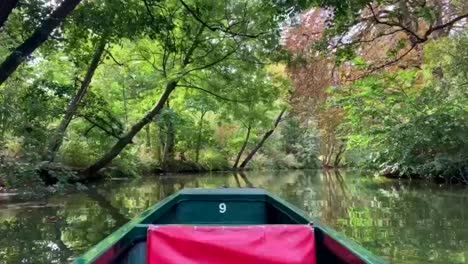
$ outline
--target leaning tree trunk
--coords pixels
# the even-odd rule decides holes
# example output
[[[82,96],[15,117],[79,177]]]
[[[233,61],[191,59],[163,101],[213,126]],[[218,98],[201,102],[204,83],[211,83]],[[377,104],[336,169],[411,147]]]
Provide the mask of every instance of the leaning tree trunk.
[[[199,121],[200,122],[199,125],[197,138],[196,149],[195,158],[195,162],[197,163],[199,162],[199,158],[200,154],[202,137],[203,127],[204,116],[206,115],[206,112],[204,111],[203,110]]]
[[[75,115],[77,111],[79,105],[82,100],[87,93],[90,84],[101,59],[105,49],[106,43],[104,37],[99,43],[97,48],[94,54],[91,62],[89,66],[84,79],[81,85],[79,90],[68,107],[64,117],[54,133],[47,149],[44,155],[43,160],[51,162],[55,159],[56,154],[62,144],[65,133],[71,121]]]
[[[35,30],[32,35],[13,51],[10,54],[0,65],[0,85],[2,85],[15,71],[22,62],[29,56],[41,45],[47,40],[49,36],[65,19],[76,7],[82,0],[64,0],[40,26],[40,27]]]
[[[163,158],[162,167],[163,171],[169,171],[172,169],[172,165],[175,158],[175,136],[176,130],[174,126],[174,123],[170,118],[167,123],[167,125],[165,133],[163,154]],[[166,107],[169,107],[168,103]]]
[[[16,6],[18,4],[19,0],[1,0],[0,3],[0,27],[1,29],[8,18],[8,17],[12,11]]]
[[[277,127],[281,121],[286,109],[283,109],[280,113],[276,120],[272,129],[265,133],[262,139],[261,140],[253,150],[252,150],[241,164],[240,167],[241,170],[245,168],[248,163],[254,156],[257,152],[264,144],[268,138],[272,135],[274,131]]]
[[[334,162],[334,168],[338,168],[340,165],[341,160],[344,153],[346,149],[345,144],[341,144],[339,148],[338,153],[336,155]]]
[[[247,129],[247,132],[246,137],[242,146],[237,156],[234,164],[233,167],[234,170],[237,170],[240,159],[248,143],[250,135],[251,130],[251,126],[249,125]]]
[[[331,163],[332,157],[335,150],[335,144],[332,140],[330,135],[329,148],[328,152],[324,166],[327,168],[333,167],[331,165]]]
[[[151,125],[150,123],[146,126],[145,131],[146,129],[146,145],[148,150],[151,149],[152,144],[151,141]]]
[[[136,134],[146,125],[152,121],[156,115],[158,115],[168,99],[170,95],[176,87],[177,83],[176,81],[171,81],[167,84],[166,88],[159,101],[153,108],[153,109],[144,116],[141,120],[131,127],[130,131],[129,131],[122,137],[118,140],[114,146],[95,163],[82,172],[84,175],[89,178],[95,177],[97,172],[109,163],[116,157],[117,157],[126,146],[131,143]]]

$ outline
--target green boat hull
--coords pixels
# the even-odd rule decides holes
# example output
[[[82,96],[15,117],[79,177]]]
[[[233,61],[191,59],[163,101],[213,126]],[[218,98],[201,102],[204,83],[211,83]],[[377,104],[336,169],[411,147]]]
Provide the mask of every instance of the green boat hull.
[[[139,216],[135,218],[102,241],[74,262],[78,264],[87,263],[101,264],[114,263],[123,264],[146,263],[146,240],[148,225],[152,224],[159,225],[257,225],[284,224],[306,224],[313,223],[316,240],[317,263],[387,263],[365,249],[328,227],[293,206],[261,189],[235,189],[222,188],[218,189],[185,189],[168,197],[147,210]]]

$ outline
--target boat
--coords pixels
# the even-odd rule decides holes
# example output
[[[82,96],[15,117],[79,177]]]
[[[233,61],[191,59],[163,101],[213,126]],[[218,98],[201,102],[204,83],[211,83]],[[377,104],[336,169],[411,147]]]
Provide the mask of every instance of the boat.
[[[73,262],[77,264],[89,263],[98,264],[173,263],[185,264],[190,263],[324,263],[388,263],[364,248],[292,205],[260,188],[220,188],[216,189],[184,189],[168,197],[151,207],[103,240]],[[226,256],[223,261],[195,260],[199,258],[217,256],[218,253]],[[190,261],[174,261],[179,257],[189,256],[194,254]],[[295,260],[281,262],[280,258],[293,255]],[[265,259],[250,262],[242,258],[254,258],[259,256]],[[157,257],[162,257],[169,261],[152,261]],[[299,255],[309,260],[296,260]],[[243,261],[231,262],[227,261],[237,258]]]

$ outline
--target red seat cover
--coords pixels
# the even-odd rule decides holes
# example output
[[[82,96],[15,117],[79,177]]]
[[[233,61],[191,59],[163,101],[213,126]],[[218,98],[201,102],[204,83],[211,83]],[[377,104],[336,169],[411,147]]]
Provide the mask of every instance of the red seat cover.
[[[150,226],[148,230],[147,263],[152,264],[252,264],[316,264],[314,234],[311,226],[303,225],[269,225],[267,226],[242,226],[238,227],[204,226],[200,227],[188,226]]]

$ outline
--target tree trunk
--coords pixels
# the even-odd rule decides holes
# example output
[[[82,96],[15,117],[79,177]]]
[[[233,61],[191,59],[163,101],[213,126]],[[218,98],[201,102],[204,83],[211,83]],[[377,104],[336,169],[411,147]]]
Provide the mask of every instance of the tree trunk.
[[[325,164],[327,168],[333,167],[331,165],[331,163],[332,157],[335,150],[335,143],[330,139],[331,148],[330,149],[326,160],[326,164]]]
[[[257,152],[263,145],[268,138],[272,135],[274,131],[277,127],[281,121],[286,109],[283,109],[280,113],[276,120],[272,129],[265,133],[265,134],[261,140],[257,145],[248,155],[245,160],[241,163],[240,168],[241,170],[245,168],[248,163],[254,156]]]
[[[150,122],[146,127],[146,145],[148,149],[150,149],[152,144],[151,143],[151,129],[150,124],[151,126]]]
[[[200,120],[199,129],[197,138],[196,153],[195,161],[198,163],[199,161],[199,157],[201,146],[202,135],[203,125],[204,115],[205,117],[206,112],[203,111],[201,115]]]
[[[176,131],[175,130],[174,123],[170,118],[167,123],[164,140],[163,159],[162,166],[161,166],[164,171],[169,171],[171,168],[172,161],[174,160],[175,156],[175,150],[174,152],[175,144],[175,135]],[[166,104],[166,108],[170,109],[169,99]]]
[[[234,170],[237,170],[240,159],[248,143],[248,142],[250,135],[251,130],[251,126],[249,125],[247,129],[247,132],[246,137],[242,146],[237,156],[234,164],[233,167]]]
[[[90,178],[95,177],[97,172],[105,166],[121,153],[121,152],[132,140],[137,133],[146,125],[151,122],[156,115],[160,113],[161,110],[164,106],[170,95],[176,87],[178,81],[171,81],[167,84],[166,88],[159,101],[153,108],[153,109],[144,116],[141,120],[131,127],[130,131],[127,132],[121,139],[117,141],[115,145],[94,164],[87,168],[83,173],[86,176]]]
[[[43,160],[52,162],[55,158],[57,152],[62,145],[64,136],[67,129],[71,121],[75,115],[77,111],[79,105],[82,100],[87,93],[88,89],[105,49],[106,43],[104,37],[99,43],[97,48],[94,54],[83,81],[81,85],[79,90],[68,107],[68,108],[60,124],[57,128],[51,139],[47,150],[44,155]]]
[[[165,140],[163,152],[163,159],[162,168],[165,172],[166,171],[170,170],[170,165],[171,163],[174,159],[174,146],[175,144],[174,139],[175,130],[172,122],[169,122],[166,133],[165,138]]]
[[[125,84],[123,85],[122,94],[124,104],[125,120],[125,130],[129,129],[128,128],[128,107],[127,96]]]
[[[40,27],[36,29],[32,35],[13,51],[10,54],[2,63],[0,66],[0,86],[4,83],[25,59],[29,56],[41,45],[47,40],[49,36],[65,19],[76,7],[82,0],[64,0],[40,26]]]
[[[18,4],[19,0],[1,0],[0,3],[0,27],[1,29],[6,21],[7,21],[8,17],[12,11],[16,6]]]
[[[338,168],[342,158],[342,156],[345,151],[345,149],[346,149],[344,144],[341,144],[339,148],[338,153],[336,155],[334,162],[334,168]]]

